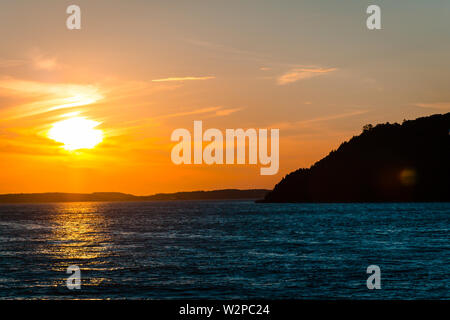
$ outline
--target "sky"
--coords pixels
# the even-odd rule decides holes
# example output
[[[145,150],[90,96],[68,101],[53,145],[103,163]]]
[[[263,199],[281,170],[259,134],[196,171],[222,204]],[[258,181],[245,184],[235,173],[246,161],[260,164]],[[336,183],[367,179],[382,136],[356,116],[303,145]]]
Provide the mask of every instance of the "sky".
[[[0,4],[0,181],[0,193],[117,191],[141,195],[166,192],[231,188],[272,188],[285,174],[302,167],[308,167],[354,135],[358,135],[365,124],[395,122],[450,111],[450,18],[449,0],[371,1],[268,1],[264,0],[220,1],[108,1],[2,0]],[[174,165],[171,160],[171,133],[180,127],[193,131],[193,120],[202,120],[204,128],[230,129],[241,128],[276,128],[280,130],[280,166],[277,175],[261,176],[259,165]],[[73,118],[85,118],[102,133],[103,141],[91,149],[67,150],[49,134],[56,123]],[[382,29],[370,31],[366,26],[366,8],[372,4],[381,6]],[[71,3],[81,7],[81,30],[68,30],[66,9]]]

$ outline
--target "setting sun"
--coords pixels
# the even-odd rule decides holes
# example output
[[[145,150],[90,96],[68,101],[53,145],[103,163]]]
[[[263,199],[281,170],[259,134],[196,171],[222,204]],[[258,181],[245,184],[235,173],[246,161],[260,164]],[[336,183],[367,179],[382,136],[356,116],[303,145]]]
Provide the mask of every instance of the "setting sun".
[[[54,123],[48,133],[48,137],[51,139],[64,144],[63,148],[70,151],[81,149],[90,149],[94,147],[103,140],[103,133],[100,129],[95,129],[100,123],[96,121],[87,119],[82,117],[75,117],[69,119]]]

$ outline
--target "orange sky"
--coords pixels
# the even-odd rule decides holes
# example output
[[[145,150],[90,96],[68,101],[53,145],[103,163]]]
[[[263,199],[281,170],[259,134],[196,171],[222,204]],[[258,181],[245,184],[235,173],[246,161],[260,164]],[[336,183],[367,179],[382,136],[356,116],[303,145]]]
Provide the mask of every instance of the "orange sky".
[[[449,2],[425,2],[415,0],[402,5],[383,1],[383,31],[368,31],[365,27],[365,1],[334,4],[314,1],[280,3],[276,1],[221,2],[209,1],[167,3],[162,1],[77,1],[82,10],[82,31],[68,31],[65,26],[67,1],[22,1],[4,0],[0,6],[0,137],[0,193],[33,192],[76,192],[117,191],[138,194],[224,188],[271,188],[286,174],[300,167],[310,166],[344,141],[361,132],[362,126],[367,123],[392,122],[450,111],[450,63],[448,57],[450,42]],[[259,165],[173,165],[170,156],[172,131],[178,128],[193,130],[193,120],[202,120],[204,128],[280,128],[280,170],[276,176],[260,176]],[[49,138],[48,133],[54,123],[80,116],[101,123],[95,128],[103,131],[103,141],[94,148],[75,151],[64,150],[61,144]]]

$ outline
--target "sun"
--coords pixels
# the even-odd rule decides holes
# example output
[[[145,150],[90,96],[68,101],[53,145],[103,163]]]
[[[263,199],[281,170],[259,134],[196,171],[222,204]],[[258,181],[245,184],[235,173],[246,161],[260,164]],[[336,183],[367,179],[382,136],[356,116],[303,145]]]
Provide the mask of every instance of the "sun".
[[[94,129],[101,123],[96,121],[87,119],[83,117],[75,117],[54,123],[48,133],[48,137],[51,139],[64,144],[63,148],[70,151],[81,149],[92,149],[103,140],[103,132],[99,129]]]

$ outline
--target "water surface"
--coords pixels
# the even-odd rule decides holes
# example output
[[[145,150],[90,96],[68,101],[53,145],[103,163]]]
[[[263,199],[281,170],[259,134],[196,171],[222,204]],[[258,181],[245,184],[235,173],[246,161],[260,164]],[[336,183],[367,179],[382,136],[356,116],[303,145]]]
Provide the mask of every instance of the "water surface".
[[[40,298],[54,299],[89,298],[172,299],[187,298],[232,299],[262,298],[275,299],[338,299],[343,298],[366,299],[449,299],[450,250],[449,245],[450,203],[374,204],[258,204],[248,201],[176,201],[172,202],[24,204],[0,205],[0,299]],[[66,270],[69,265],[79,265],[82,275],[82,290],[68,290],[65,284],[67,277]],[[368,290],[366,286],[366,267],[372,264],[380,266],[382,290]]]

